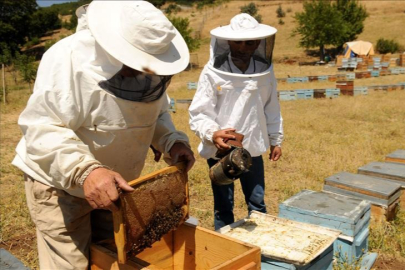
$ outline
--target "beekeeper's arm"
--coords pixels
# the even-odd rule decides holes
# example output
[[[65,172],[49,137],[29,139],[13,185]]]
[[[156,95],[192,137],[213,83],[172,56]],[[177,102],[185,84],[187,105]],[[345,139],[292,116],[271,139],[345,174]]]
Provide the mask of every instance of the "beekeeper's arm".
[[[231,147],[224,143],[224,139],[235,139],[235,136],[228,134],[231,131],[235,131],[235,129],[231,128],[221,130],[220,126],[214,121],[217,117],[217,113],[215,109],[217,102],[216,90],[206,75],[202,74],[199,81],[197,90],[189,109],[189,115],[190,119],[189,122],[191,130],[201,139],[203,143],[209,143],[213,144],[220,149],[227,149]]]
[[[194,155],[191,149],[187,135],[183,132],[176,130],[168,110],[170,105],[169,103],[169,99],[167,98],[162,107],[161,113],[158,118],[152,142],[152,146],[156,149],[164,154],[164,159],[168,164],[173,165],[180,161],[186,161],[186,171],[189,171],[193,165],[195,161]]]
[[[265,105],[265,112],[267,124],[267,128],[270,144],[271,145],[269,158],[273,161],[277,161],[282,155],[281,146],[284,136],[283,129],[283,120],[281,115],[280,106],[277,95],[277,83],[273,69],[270,73],[271,79],[270,87],[269,92],[270,90],[270,95]]]
[[[56,188],[64,190],[79,188],[84,181],[83,188],[85,196],[93,208],[108,208],[113,206],[112,202],[118,198],[116,184],[121,188],[128,191],[133,190],[120,175],[105,168],[95,159],[87,145],[82,142],[75,132],[83,122],[89,109],[90,102],[84,100],[80,94],[56,89],[49,90],[45,89],[37,89],[32,96],[26,108],[19,118],[19,123],[25,139],[26,151],[24,161],[43,181]]]

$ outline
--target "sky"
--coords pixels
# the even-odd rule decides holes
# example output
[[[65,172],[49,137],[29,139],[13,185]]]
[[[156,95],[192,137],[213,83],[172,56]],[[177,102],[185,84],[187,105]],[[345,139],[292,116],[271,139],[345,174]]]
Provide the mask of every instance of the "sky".
[[[68,2],[75,2],[78,0],[36,0],[37,4],[41,7],[47,7],[52,5],[55,4],[63,3]]]

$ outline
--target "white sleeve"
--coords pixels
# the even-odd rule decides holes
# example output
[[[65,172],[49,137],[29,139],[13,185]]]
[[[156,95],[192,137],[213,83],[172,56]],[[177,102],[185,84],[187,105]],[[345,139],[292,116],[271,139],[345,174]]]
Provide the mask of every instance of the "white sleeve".
[[[168,156],[169,149],[170,150],[174,143],[179,142],[183,143],[191,149],[187,135],[183,132],[176,129],[174,125],[170,114],[168,110],[169,106],[169,100],[168,95],[166,99],[163,103],[163,106],[160,114],[158,118],[152,142],[152,145],[158,150]]]
[[[47,91],[42,91],[37,89],[31,97],[26,108],[20,116],[18,123],[23,133],[25,145],[25,152],[20,154],[25,164],[38,175],[41,176],[42,180],[59,189],[69,189],[77,187],[80,177],[86,170],[90,166],[94,164],[100,164],[94,157],[87,146],[80,140],[75,131],[84,120],[86,108],[79,107],[80,102],[75,94],[57,90]]]
[[[203,70],[198,83],[197,91],[189,108],[189,122],[191,130],[201,139],[203,143],[210,142],[212,143],[212,137],[214,132],[220,130],[220,126],[214,121],[217,117],[217,112],[215,109],[217,102],[217,97],[215,89],[213,89],[212,84],[207,76]]]
[[[264,108],[266,117],[267,126],[267,130],[269,138],[270,144],[273,146],[281,146],[284,137],[283,128],[283,120],[281,115],[280,106],[277,94],[277,82],[274,73],[273,68],[270,74],[271,78],[269,99],[267,101]]]

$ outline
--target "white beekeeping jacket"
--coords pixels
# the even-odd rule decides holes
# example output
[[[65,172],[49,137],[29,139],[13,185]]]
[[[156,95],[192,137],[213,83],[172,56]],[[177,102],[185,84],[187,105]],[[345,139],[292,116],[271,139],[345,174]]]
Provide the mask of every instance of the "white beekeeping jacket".
[[[132,180],[140,175],[150,144],[170,158],[168,152],[174,143],[178,141],[188,144],[187,135],[175,129],[167,110],[169,106],[166,94],[163,92],[152,101],[138,102],[119,97],[103,88],[101,82],[109,82],[123,65],[105,52],[96,42],[88,29],[83,29],[62,40],[49,49],[44,55],[39,68],[33,94],[30,98],[26,108],[20,116],[18,123],[24,135],[16,149],[17,154],[12,163],[37,181],[61,189],[75,196],[84,197],[82,188],[77,184],[83,172],[92,164],[102,164],[108,166],[128,180]]]
[[[270,145],[281,145],[283,138],[283,123],[277,93],[277,85],[271,61],[275,34],[274,28],[262,28],[257,31],[245,31],[238,29],[231,35],[226,36],[229,32],[225,27],[232,27],[232,20],[231,25],[214,29],[211,33],[210,60],[204,68],[200,76],[197,90],[189,109],[190,123],[191,128],[201,140],[198,151],[203,158],[213,158],[217,150],[212,141],[212,136],[215,131],[227,128],[235,128],[237,132],[244,135],[243,145],[253,157],[258,156],[266,152]],[[252,57],[248,68],[244,74],[233,64],[229,46],[227,40],[260,40],[260,44]]]

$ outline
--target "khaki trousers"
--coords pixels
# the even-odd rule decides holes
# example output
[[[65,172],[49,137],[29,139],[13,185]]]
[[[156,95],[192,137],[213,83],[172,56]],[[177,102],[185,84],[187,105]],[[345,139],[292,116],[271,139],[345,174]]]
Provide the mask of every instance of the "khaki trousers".
[[[112,216],[109,211],[101,210],[93,210],[86,200],[71,195],[62,190],[45,185],[25,175],[25,185],[27,202],[31,217],[36,226],[40,269],[48,270],[81,269],[88,269],[89,259],[89,249],[91,241],[96,237],[99,240],[113,237]]]

